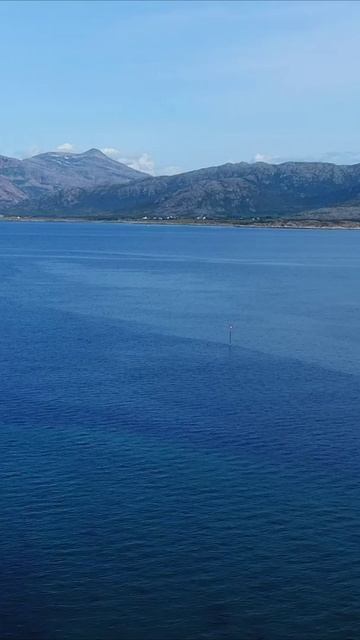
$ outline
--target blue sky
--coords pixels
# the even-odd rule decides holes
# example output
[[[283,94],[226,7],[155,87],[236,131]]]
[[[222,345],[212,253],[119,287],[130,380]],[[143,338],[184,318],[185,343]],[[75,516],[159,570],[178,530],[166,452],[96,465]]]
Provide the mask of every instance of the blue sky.
[[[86,1],[30,2],[0,1],[0,72],[2,91],[0,106],[0,153],[19,157],[59,147],[79,151],[92,147],[105,149],[116,158],[157,173],[170,172],[244,160],[318,159],[345,162],[360,161],[360,71],[360,2],[286,2],[219,2],[215,1],[109,2]]]

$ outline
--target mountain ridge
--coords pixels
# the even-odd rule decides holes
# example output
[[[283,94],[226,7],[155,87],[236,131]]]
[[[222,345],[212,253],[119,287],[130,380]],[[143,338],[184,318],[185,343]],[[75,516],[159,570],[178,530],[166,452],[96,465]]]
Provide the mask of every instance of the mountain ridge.
[[[55,217],[83,217],[113,219],[199,219],[224,220],[313,217],[318,215],[325,219],[348,218],[360,221],[360,164],[347,165],[319,162],[285,162],[280,164],[239,162],[199,169],[170,176],[153,177],[139,172],[131,173],[115,182],[102,182],[96,172],[101,173],[105,161],[107,167],[116,168],[119,163],[109,158],[96,149],[91,149],[83,154],[69,154],[57,152],[36,156],[25,163],[26,168],[30,166],[33,175],[46,164],[47,170],[56,172],[60,161],[60,177],[66,172],[64,167],[70,163],[72,169],[76,166],[79,156],[89,158],[94,175],[87,175],[88,167],[77,173],[77,185],[68,187],[64,176],[65,188],[55,187],[29,190],[30,194],[11,204],[11,199],[1,199],[1,181],[0,186],[0,213],[8,215]],[[6,161],[0,157],[0,178],[3,174]],[[19,184],[13,184],[13,188],[19,188]],[[7,181],[7,191],[11,190]]]
[[[79,154],[60,151],[42,153],[22,160],[4,156],[0,156],[0,176],[12,184],[15,190],[13,200],[9,202],[9,206],[16,206],[18,202],[31,201],[45,195],[51,195],[55,192],[64,189],[93,187],[103,184],[125,184],[133,180],[142,179],[148,175],[127,166],[110,158],[97,149],[91,149]],[[6,200],[0,186],[0,203]]]

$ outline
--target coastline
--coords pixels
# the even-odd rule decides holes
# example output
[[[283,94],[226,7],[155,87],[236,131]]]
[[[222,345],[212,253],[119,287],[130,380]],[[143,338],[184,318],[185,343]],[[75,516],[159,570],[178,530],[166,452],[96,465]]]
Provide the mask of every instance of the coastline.
[[[128,224],[152,226],[190,226],[213,227],[229,227],[243,229],[283,229],[287,230],[291,229],[296,230],[360,230],[360,221],[346,220],[331,221],[329,220],[309,220],[279,219],[259,221],[247,221],[247,219],[230,220],[214,220],[180,219],[175,220],[161,219],[139,219],[88,217],[65,217],[39,216],[12,216],[0,215],[0,222],[6,222],[21,223],[25,222],[40,223],[91,223],[102,224],[106,223],[117,224]]]

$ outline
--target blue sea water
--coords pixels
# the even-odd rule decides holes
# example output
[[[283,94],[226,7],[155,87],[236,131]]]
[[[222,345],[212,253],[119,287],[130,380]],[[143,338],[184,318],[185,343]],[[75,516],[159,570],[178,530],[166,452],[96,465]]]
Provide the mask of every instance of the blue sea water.
[[[360,363],[360,232],[57,223],[4,223],[0,224],[0,458],[0,639],[8,640],[357,640],[360,636],[360,442],[359,419]],[[232,346],[228,345],[228,324],[233,323]]]

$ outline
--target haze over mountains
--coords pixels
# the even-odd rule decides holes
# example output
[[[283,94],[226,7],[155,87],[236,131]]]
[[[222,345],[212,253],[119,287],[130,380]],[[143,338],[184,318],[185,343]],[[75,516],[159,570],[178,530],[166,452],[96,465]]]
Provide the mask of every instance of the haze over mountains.
[[[338,165],[327,163],[288,162],[274,165],[261,162],[251,164],[243,162],[202,169],[172,176],[152,177],[111,159],[98,150],[92,149],[82,154],[52,152],[42,154],[23,160],[0,156],[0,214],[8,216],[45,217],[84,217],[104,219],[121,219],[164,218],[189,219],[204,218],[216,220],[313,218],[321,220],[360,220],[360,165]]]

